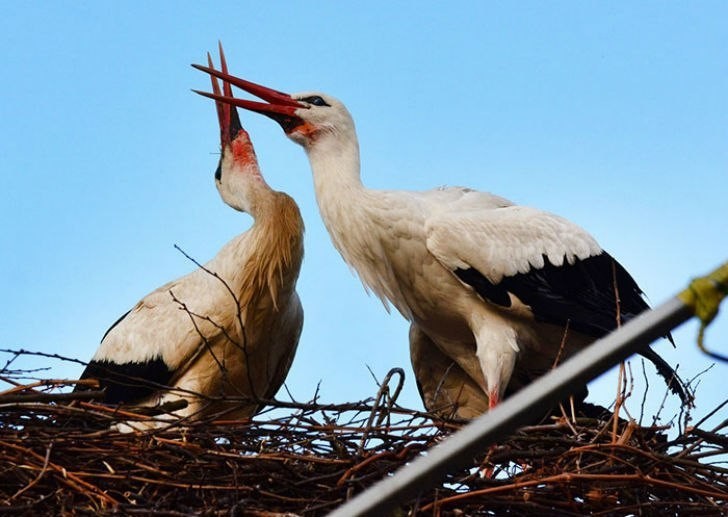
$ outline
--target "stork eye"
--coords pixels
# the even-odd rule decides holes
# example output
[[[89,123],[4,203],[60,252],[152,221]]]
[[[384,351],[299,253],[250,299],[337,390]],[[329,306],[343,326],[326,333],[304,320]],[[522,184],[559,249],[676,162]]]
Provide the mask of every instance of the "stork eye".
[[[303,98],[302,100],[310,104],[312,104],[318,106],[329,106],[323,98],[319,96],[311,96],[309,97]]]

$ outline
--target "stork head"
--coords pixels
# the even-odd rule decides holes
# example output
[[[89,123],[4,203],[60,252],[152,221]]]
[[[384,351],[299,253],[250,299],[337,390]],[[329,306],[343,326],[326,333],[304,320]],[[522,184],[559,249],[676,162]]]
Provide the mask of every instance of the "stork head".
[[[256,196],[255,191],[260,187],[268,188],[261,174],[253,145],[247,132],[243,127],[236,109],[232,104],[216,100],[216,105],[220,130],[221,150],[221,157],[215,173],[216,186],[225,203],[236,209],[254,214]],[[211,77],[213,94],[222,98],[232,97],[231,84],[224,80],[221,91],[217,78],[213,75]],[[227,66],[222,46],[219,47],[222,73],[227,74]],[[208,52],[208,64],[210,69],[214,70],[211,56]]]
[[[259,102],[235,98],[230,94],[221,95],[217,92],[210,93],[194,90],[198,94],[215,99],[217,102],[240,107],[263,114],[275,120],[281,125],[287,136],[308,150],[324,144],[332,136],[339,138],[354,137],[355,131],[353,119],[343,103],[328,95],[316,92],[306,92],[295,94],[289,94],[274,90],[228,74],[226,70],[218,71],[211,67],[192,64],[193,67],[238,87],[267,102]]]

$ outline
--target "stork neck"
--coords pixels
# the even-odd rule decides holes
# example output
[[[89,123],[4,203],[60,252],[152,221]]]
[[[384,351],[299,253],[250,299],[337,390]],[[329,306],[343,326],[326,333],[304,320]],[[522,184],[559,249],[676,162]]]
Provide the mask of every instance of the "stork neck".
[[[360,176],[359,148],[355,137],[351,139],[338,139],[332,137],[309,148],[307,152],[313,175],[316,197],[323,220],[330,233],[336,233],[337,222],[343,218],[350,219],[361,201],[364,188]]]
[[[355,270],[366,287],[376,293],[386,306],[391,301],[405,317],[411,318],[411,310],[403,303],[405,299],[388,253],[392,248],[393,233],[389,229],[392,225],[386,219],[390,197],[381,195],[383,191],[366,189],[361,181],[358,145],[355,140],[348,140],[334,149],[324,149],[320,152],[309,152],[309,158],[313,172],[317,200],[322,218],[334,246],[338,250],[345,262]]]
[[[272,189],[259,174],[250,176],[246,184],[246,188],[247,206],[245,211],[249,213],[256,221],[260,219],[264,221],[269,217],[268,212],[274,211],[277,204],[277,192]]]
[[[341,139],[331,138],[318,143],[307,150],[314,178],[314,184],[317,197],[319,201],[329,193],[336,195],[345,195],[351,191],[363,188],[360,177],[360,164],[358,142],[354,139]]]
[[[268,291],[275,306],[281,296],[287,297],[295,286],[303,255],[303,222],[297,204],[286,194],[268,189],[265,204],[261,203],[251,228],[228,244],[229,251],[236,259],[222,261],[222,267],[231,266],[223,277],[233,279],[233,285],[247,286],[239,300],[241,307],[249,306],[254,296]]]

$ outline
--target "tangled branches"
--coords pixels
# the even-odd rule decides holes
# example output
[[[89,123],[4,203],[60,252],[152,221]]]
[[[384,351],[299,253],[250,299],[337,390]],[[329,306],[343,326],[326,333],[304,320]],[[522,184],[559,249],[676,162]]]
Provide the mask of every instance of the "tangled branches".
[[[88,393],[69,403],[69,394],[59,401],[43,396],[64,395],[62,381],[19,384],[0,394],[0,511],[31,515],[48,514],[94,515],[116,513],[154,515],[323,515],[422,453],[460,425],[436,419],[427,414],[398,407],[395,402],[397,389],[383,381],[375,398],[356,403],[332,405],[272,402],[264,413],[245,421],[209,420],[164,426],[148,432],[121,433],[112,426],[118,423],[155,418],[102,405],[90,399]],[[711,429],[690,428],[676,438],[668,441],[663,427],[643,427],[620,419],[614,427],[611,412],[596,415],[552,418],[524,429],[474,458],[469,469],[451,473],[437,489],[420,493],[416,499],[402,502],[403,515],[519,515],[541,513],[568,515],[680,514],[715,515],[728,501],[728,469],[714,461],[725,459],[728,452],[727,421]]]

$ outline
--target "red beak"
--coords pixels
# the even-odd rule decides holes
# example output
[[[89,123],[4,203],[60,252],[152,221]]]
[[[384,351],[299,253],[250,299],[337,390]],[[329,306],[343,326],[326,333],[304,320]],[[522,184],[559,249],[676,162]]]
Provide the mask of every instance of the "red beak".
[[[231,144],[243,128],[236,109],[232,105],[216,100],[216,105],[221,135],[221,141],[222,149]],[[216,76],[211,76],[212,89],[215,95],[221,97],[232,97],[232,90],[229,82],[223,81],[223,89],[224,95],[222,95]],[[223,49],[221,44],[219,44],[219,49],[222,72],[227,74],[227,65]],[[209,68],[214,70],[214,66],[209,52],[207,55]]]
[[[234,98],[231,92],[226,90],[222,96],[213,86],[213,93],[194,90],[194,92],[206,97],[213,99],[217,102],[235,106],[263,114],[277,121],[287,133],[303,123],[302,119],[296,115],[296,110],[303,108],[307,110],[308,106],[297,101],[288,94],[259,85],[243,79],[238,78],[227,73],[225,64],[222,71],[215,70],[211,65],[207,67],[196,64],[190,66],[223,80],[224,84],[232,84],[268,102],[265,103]]]

